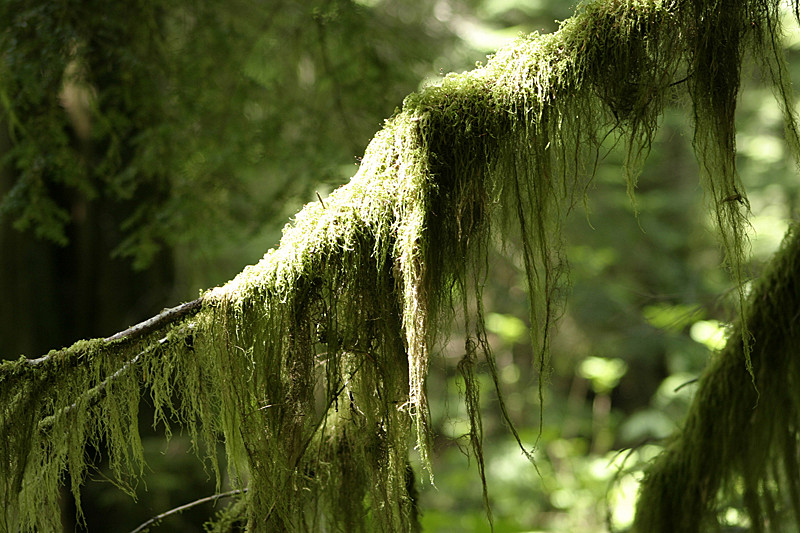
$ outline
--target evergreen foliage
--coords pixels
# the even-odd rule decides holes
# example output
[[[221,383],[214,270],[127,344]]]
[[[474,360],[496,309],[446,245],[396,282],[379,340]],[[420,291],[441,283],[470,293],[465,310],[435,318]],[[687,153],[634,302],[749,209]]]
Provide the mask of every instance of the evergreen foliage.
[[[383,9],[365,9],[348,0],[260,3],[243,0],[218,4],[186,0],[178,2],[146,1],[113,6],[91,1],[8,0],[0,5],[0,117],[4,128],[2,170],[11,176],[0,185],[0,217],[19,229],[64,246],[81,218],[73,213],[77,200],[114,204],[118,213],[115,254],[132,258],[135,268],[146,268],[162,248],[190,244],[210,255],[238,237],[263,230],[254,224],[293,213],[275,209],[290,196],[306,194],[308,168],[315,168],[314,182],[341,182],[349,176],[340,170],[361,152],[374,131],[374,116],[385,116],[417,83],[423,72],[415,61],[428,57],[424,47],[442,49],[449,40],[443,29],[429,24],[424,35],[416,19],[402,24]],[[331,114],[331,121],[312,121],[295,111],[302,106],[311,115]],[[384,91],[377,95],[365,93],[373,84],[362,82],[379,78]],[[393,52],[401,69],[388,62],[378,43]],[[395,46],[400,39],[412,43],[402,48]]]
[[[481,424],[475,367],[481,357],[498,385],[497,369],[486,336],[481,299],[488,240],[514,230],[520,236],[531,306],[532,341],[539,355],[540,396],[544,393],[549,339],[564,287],[560,229],[566,213],[580,200],[591,179],[591,159],[605,134],[619,136],[627,145],[626,179],[633,197],[637,168],[647,153],[663,106],[683,93],[689,96],[695,120],[694,143],[706,192],[741,299],[741,341],[732,342],[704,382],[719,393],[697,395],[703,403],[690,418],[687,432],[652,476],[643,497],[640,531],[657,531],[663,516],[683,513],[696,524],[713,523],[717,489],[738,487],[731,472],[738,467],[754,523],[772,523],[773,493],[785,484],[796,503],[796,416],[779,431],[768,419],[753,446],[738,452],[735,438],[698,440],[690,435],[709,429],[706,410],[726,409],[733,428],[744,428],[753,404],[772,406],[792,389],[775,385],[765,376],[775,369],[751,359],[750,335],[762,332],[759,318],[783,309],[745,306],[743,261],[745,248],[746,198],[736,173],[733,117],[743,55],[747,50],[769,66],[780,102],[784,103],[789,143],[797,156],[798,143],[783,59],[774,36],[780,32],[776,0],[606,0],[587,2],[553,34],[524,36],[472,71],[451,75],[411,96],[371,142],[356,176],[326,199],[306,205],[285,229],[280,245],[225,285],[206,292],[195,310],[142,335],[80,342],[42,358],[4,363],[0,377],[2,441],[0,464],[2,527],[5,531],[57,530],[57,489],[67,472],[78,504],[87,468],[85,445],[106,441],[118,485],[131,488],[144,468],[136,424],[139,403],[145,393],[156,410],[156,423],[186,427],[219,480],[222,470],[210,448],[222,438],[236,485],[247,486],[246,505],[238,505],[252,531],[413,531],[417,526],[408,457],[413,446],[429,476],[430,427],[425,382],[430,358],[448,321],[463,320],[465,350],[461,364],[472,446],[483,477]],[[698,491],[676,492],[673,507],[656,507],[661,493],[677,486],[679,474]],[[762,454],[779,453],[785,471],[774,475]],[[793,260],[776,263],[777,273],[796,264]],[[792,339],[790,324],[774,334]]]

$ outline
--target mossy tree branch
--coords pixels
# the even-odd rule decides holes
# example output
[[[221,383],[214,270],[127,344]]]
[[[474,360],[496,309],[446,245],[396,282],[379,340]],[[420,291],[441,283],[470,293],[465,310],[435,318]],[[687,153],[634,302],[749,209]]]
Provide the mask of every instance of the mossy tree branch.
[[[511,232],[519,235],[531,305],[532,340],[541,370],[547,366],[549,340],[564,286],[561,223],[592,177],[583,164],[611,131],[628,145],[624,175],[633,198],[637,170],[649,150],[665,102],[680,95],[691,100],[695,124],[694,144],[711,211],[715,216],[734,282],[742,286],[747,197],[736,173],[733,116],[743,53],[748,49],[769,68],[785,111],[791,147],[797,153],[797,136],[781,52],[773,36],[780,32],[777,0],[610,0],[587,2],[553,34],[527,36],[499,51],[484,67],[445,78],[406,99],[402,109],[375,135],[354,178],[323,201],[307,204],[284,231],[280,246],[223,286],[117,339],[82,341],[34,363],[25,360],[4,364],[0,373],[0,423],[9,437],[0,442],[0,528],[7,530],[57,530],[57,489],[66,469],[80,510],[80,486],[86,475],[85,445],[105,441],[118,485],[132,487],[144,469],[137,424],[140,398],[149,393],[157,423],[179,423],[209,449],[222,439],[235,485],[248,481],[246,508],[251,531],[315,531],[329,527],[352,531],[411,531],[417,527],[413,493],[408,482],[408,452],[415,445],[427,470],[431,436],[425,382],[432,348],[461,302],[466,347],[463,364],[473,449],[480,461],[482,449],[475,360],[482,357],[497,384],[497,367],[487,343],[480,300],[490,238]],[[748,326],[743,322],[742,365],[756,382],[761,368],[751,365]],[[204,458],[221,479],[214,453]],[[742,317],[750,314],[741,292]],[[47,432],[36,429],[47,419]]]
[[[800,524],[800,467],[798,463],[798,444],[800,436],[800,361],[797,356],[800,337],[800,233],[795,225],[788,233],[781,248],[753,287],[744,321],[753,337],[751,356],[756,388],[742,362],[744,358],[740,323],[731,335],[725,348],[716,354],[701,378],[687,418],[682,429],[650,468],[641,488],[634,531],[652,533],[682,531],[687,533],[715,530],[728,506],[744,506],[750,515],[752,531],[790,531]]]

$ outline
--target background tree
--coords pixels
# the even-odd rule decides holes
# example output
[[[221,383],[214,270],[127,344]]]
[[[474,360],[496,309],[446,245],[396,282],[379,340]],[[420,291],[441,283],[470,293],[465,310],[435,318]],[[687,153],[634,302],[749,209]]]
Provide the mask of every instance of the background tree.
[[[631,52],[636,52],[636,47],[634,46],[627,50],[623,46],[623,51],[616,54],[601,55],[600,57],[607,57],[607,62],[600,61],[595,64],[591,62],[585,64],[591,67],[585,72],[581,72],[579,68],[578,71],[582,75],[576,77],[573,81],[577,82],[577,86],[581,86],[580,82],[588,79],[589,86],[596,82],[595,76],[600,76],[601,80],[609,72],[604,72],[609,66],[614,67],[610,69],[612,75],[616,75],[625,72],[625,67],[633,65],[637,66],[641,66],[643,58],[649,58],[649,54],[662,50],[656,45],[652,48],[647,48],[647,54],[644,56],[634,54],[632,57]],[[605,103],[611,105],[612,112],[608,117],[611,121],[611,123],[622,118],[631,121],[626,125],[630,126],[635,125],[637,117],[636,113],[631,114],[631,110],[627,108],[630,103],[627,99],[632,95],[637,95],[644,94],[637,91],[630,92],[631,87],[638,89],[642,89],[648,84],[637,81],[628,80],[629,85],[624,92],[612,90],[614,88],[603,88],[602,84],[598,84],[600,94]],[[583,374],[590,381],[595,392],[595,399],[596,409],[593,410],[593,413],[595,420],[603,418],[603,410],[602,406],[604,402],[599,400],[608,395],[610,391],[609,387],[613,389],[614,381],[606,379],[604,386],[602,372],[597,371],[597,365],[594,365],[594,371],[592,368],[593,364],[583,364],[579,366],[584,370]],[[429,110],[432,108],[425,107],[432,102],[438,103],[437,96],[440,92],[444,95],[448,96],[452,96],[452,93],[448,94],[448,91],[456,91],[455,94],[462,94],[457,92],[463,88],[461,84],[465,82],[468,87],[473,87],[470,76],[467,76],[463,78],[450,78],[449,85],[446,79],[444,84],[438,89],[434,87],[423,92],[421,97],[422,101],[420,109]],[[648,11],[647,8],[651,8],[654,6],[643,5],[639,6],[638,4],[634,7],[643,10],[635,16],[629,20],[636,22],[631,27],[635,30],[631,34],[626,33],[624,21],[630,19],[625,19],[623,15],[621,20],[623,21],[621,33],[622,37],[632,35],[644,28],[651,29],[646,23],[643,26],[637,25],[644,21],[649,23],[654,21],[660,23],[664,21],[656,15],[663,12],[656,8],[652,11]],[[476,391],[472,386],[473,375],[469,371],[469,365],[470,359],[466,358],[460,367],[465,370],[464,379],[468,385],[468,392],[467,396],[468,400],[467,405],[471,411],[470,416],[473,422],[472,430],[468,432],[472,437],[473,444],[478,440],[478,436],[476,429],[477,426],[475,416],[476,407],[478,407],[478,398],[469,391]],[[481,116],[480,120],[475,119],[474,114],[467,113],[463,113],[465,110],[456,105],[452,105],[448,104],[443,106],[440,110],[433,106],[432,109],[437,112],[433,113],[434,118],[439,117],[438,111],[445,111],[444,115],[445,119],[441,124],[447,126],[449,120],[456,120],[452,115],[459,116],[464,115],[463,119],[469,124],[470,116],[476,122],[470,123],[471,127],[475,124],[481,125],[481,120],[485,120]],[[583,15],[590,17],[599,16],[599,20],[606,20],[602,17],[608,17],[608,20],[619,20],[615,18],[620,14],[625,15],[625,11],[622,7],[631,7],[629,6],[617,6],[607,9],[595,5],[587,9],[587,12]],[[510,338],[514,335],[508,335],[510,322],[506,319],[504,323],[501,316],[496,316],[492,315],[486,325],[491,325],[493,330],[497,331],[500,335],[504,330],[506,334],[506,338]],[[355,404],[356,412],[360,412],[359,409],[363,411],[366,404],[360,403],[365,401],[359,394],[353,393],[350,397],[350,409],[353,409]],[[610,444],[603,444],[602,432],[598,432],[594,435],[593,442],[593,447],[595,447],[595,452],[602,453],[603,449],[608,447]],[[663,322],[665,313],[668,314],[670,308],[664,308],[663,306],[654,310],[650,315],[653,322],[657,322],[659,319]],[[330,332],[324,332],[327,334],[322,338],[325,342],[325,348],[330,348],[330,344],[333,343],[335,347],[341,348],[343,341],[330,336]],[[643,102],[636,102],[636,98],[634,98],[633,110],[640,111],[650,109],[646,106],[651,103],[646,97]],[[485,140],[479,140],[471,139],[469,142],[461,140],[457,134],[454,140],[461,142],[465,142],[464,146],[471,149],[475,147],[475,144],[468,144],[471,143],[478,143],[477,146],[483,146],[479,143],[485,142]],[[576,23],[574,20],[572,27],[568,23],[567,28],[571,27],[574,32],[574,28],[580,28],[584,27],[577,23],[583,23],[596,20],[592,18],[579,18]],[[477,211],[471,212],[467,211],[469,214],[468,220],[479,221],[481,220],[480,216],[481,212],[479,208]],[[481,334],[482,326],[478,325],[475,331],[475,338],[479,344],[483,344],[481,341],[482,337]],[[497,377],[506,377],[500,380],[504,382],[513,381],[513,379],[505,379],[512,377],[513,372],[504,372]],[[342,295],[333,290],[331,295],[326,301],[326,305],[329,305],[328,302],[336,300]],[[575,34],[562,30],[559,35],[560,37],[574,35],[589,35],[578,32]],[[767,26],[769,26],[775,22],[774,18],[775,12],[771,11],[766,11],[767,14],[773,17],[772,19],[767,21]],[[597,254],[593,253],[589,255],[584,254],[584,257],[597,261],[598,259]],[[321,316],[328,316],[331,312],[333,308],[327,306]],[[572,140],[569,136],[570,130],[566,128],[566,136],[567,140],[564,144],[569,145]],[[423,265],[433,265],[434,271],[437,264],[436,261],[424,261]],[[560,129],[555,133],[557,142],[560,136],[565,134],[563,130]],[[733,194],[722,197],[717,196],[717,200],[725,200],[733,197]],[[546,299],[544,303],[545,304],[543,316],[544,316],[546,320],[548,315],[546,307],[548,303]],[[461,123],[457,121],[454,124],[453,128],[457,133],[459,129],[457,125]],[[409,106],[409,102],[407,102],[406,111],[413,110],[414,106]],[[557,42],[557,37],[552,40],[543,39],[543,42]],[[330,201],[326,200],[327,207],[323,208],[326,212],[330,207]],[[587,117],[583,117],[583,119],[589,119],[593,118],[597,119],[597,116],[588,115]],[[494,125],[502,129],[506,126],[501,123],[499,124],[495,123]],[[467,355],[470,355],[470,344],[468,340],[467,347]],[[683,68],[686,65],[680,61],[675,64]],[[601,26],[596,27],[589,24],[586,25],[590,30],[593,28],[600,28]],[[655,18],[648,18],[647,14],[655,14]],[[580,99],[581,95],[579,93],[577,98],[579,105],[582,101]],[[587,360],[586,363],[596,363],[599,361]],[[434,150],[434,152],[439,153],[446,151],[441,149],[439,150]],[[557,160],[555,163],[557,169],[561,162]],[[635,105],[643,105],[642,109],[637,109]],[[315,289],[309,289],[309,294],[313,294]],[[444,165],[444,168],[448,168],[455,165]],[[470,96],[476,96],[474,93],[466,93]],[[526,164],[531,162],[531,160],[527,159],[525,161]],[[534,248],[532,253],[535,255],[537,249]],[[481,205],[479,204],[469,203],[466,205]],[[504,366],[504,368],[513,368],[513,364],[512,366]],[[436,132],[438,128],[434,127],[432,131]],[[539,256],[543,259],[547,260],[546,256]],[[708,16],[702,20],[709,21]],[[603,119],[598,121],[602,124],[605,119]],[[470,189],[469,192],[475,192],[475,189]],[[606,258],[605,263],[609,264],[608,258]],[[660,103],[656,101],[656,109]],[[541,123],[537,123],[537,127],[541,127]],[[610,32],[609,35],[615,35],[614,32]],[[572,79],[567,76],[567,82]],[[666,85],[658,85],[656,87],[663,87]],[[450,132],[453,130],[447,129],[444,131]],[[456,159],[456,163],[461,164],[461,162]],[[727,212],[723,209],[722,213],[723,215]],[[489,68],[488,72],[496,72],[490,69]],[[751,29],[758,27],[751,25]],[[606,35],[602,31],[599,35]],[[559,87],[559,85],[555,83],[554,87]],[[320,321],[316,319],[315,323],[320,323]],[[320,335],[320,331],[316,331],[317,335]],[[333,397],[338,397],[337,394],[333,394]],[[332,376],[328,376],[327,379],[330,380]],[[371,451],[367,450],[371,453],[375,453],[374,450]],[[640,16],[643,12],[646,16]],[[733,24],[732,27],[740,27]],[[499,62],[495,62],[495,68]],[[465,101],[469,101],[469,99],[465,97]],[[576,103],[573,99],[570,103]],[[534,154],[536,146],[534,142]],[[439,169],[441,167],[436,166],[435,169]],[[731,192],[730,189],[726,191],[721,192]],[[319,210],[319,204],[315,207]],[[485,334],[482,338],[488,338]],[[734,64],[738,65],[738,61],[733,63]],[[532,161],[537,162],[534,157]],[[448,143],[445,143],[440,146],[444,146]],[[687,33],[691,36],[691,31]],[[660,55],[658,59],[663,59]],[[624,116],[628,112],[629,116]],[[434,122],[434,126],[439,125]],[[634,127],[632,131],[637,131]],[[561,137],[562,142],[565,137]],[[442,175],[447,175],[444,171]],[[726,186],[731,186],[728,182]],[[723,207],[727,208],[729,206],[725,205]],[[456,216],[453,220],[458,220]],[[397,274],[393,272],[393,277]],[[456,280],[460,276],[456,275]],[[348,383],[348,385],[352,387],[352,384]],[[108,398],[107,400],[103,403],[108,403]],[[440,174],[437,179],[442,177]],[[354,187],[350,186],[351,191]],[[434,193],[433,198],[437,197]],[[670,20],[668,17],[664,20]],[[648,87],[652,89],[653,85]],[[613,256],[611,262],[613,265]],[[368,312],[363,309],[362,312]],[[153,375],[152,373],[148,373],[148,375]],[[578,65],[584,64],[579,62]],[[664,6],[656,6],[659,8]],[[589,12],[589,16],[585,14]],[[536,42],[535,38],[532,42]],[[658,64],[662,66],[669,66],[667,65],[662,65]],[[471,152],[471,150],[467,150],[467,152]],[[540,172],[543,168],[539,168]],[[446,179],[443,183],[447,183]],[[461,230],[459,227],[459,235]],[[317,341],[319,341],[319,337],[317,337]],[[487,73],[487,70],[482,71]],[[450,114],[446,113],[449,110]],[[349,342],[352,342],[352,337]],[[765,34],[772,34],[768,32]],[[591,141],[591,134],[589,139]],[[441,164],[443,163],[437,163],[437,165]],[[469,340],[469,333],[467,337]],[[674,19],[670,21],[674,22]],[[630,42],[622,40],[624,42]],[[546,165],[551,163],[545,163]],[[314,208],[308,208],[312,210]],[[541,222],[539,219],[537,222]],[[360,294],[362,291],[358,291]],[[106,394],[104,391],[102,394]]]

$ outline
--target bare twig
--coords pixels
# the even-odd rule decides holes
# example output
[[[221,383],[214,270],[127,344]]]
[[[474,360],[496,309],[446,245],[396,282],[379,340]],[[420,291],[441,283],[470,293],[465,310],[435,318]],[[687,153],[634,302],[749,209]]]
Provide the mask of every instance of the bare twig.
[[[693,73],[688,73],[685,77],[681,79],[671,83],[666,86],[671,87],[672,87],[688,81],[693,75]]]
[[[192,301],[184,303],[172,308],[166,309],[157,315],[104,339],[106,342],[110,342],[123,339],[130,340],[140,337],[157,329],[166,324],[174,322],[188,315],[194,314],[200,309],[202,302],[202,297]]]
[[[687,386],[698,382],[700,378],[695,378],[687,381],[683,383],[676,387],[673,391],[675,393],[679,392],[681,389]]]
[[[181,506],[172,509],[156,516],[139,525],[139,526],[129,533],[140,533],[148,529],[167,517],[181,512],[201,504],[227,497],[233,496],[247,492],[247,488],[237,489],[199,499]]]
[[[181,304],[175,307],[166,309],[159,314],[106,338],[102,340],[108,343],[119,341],[127,341],[134,340],[159,329],[164,326],[177,321],[187,316],[197,313],[200,309],[202,305],[202,297],[192,301]],[[65,349],[60,351],[53,353],[34,359],[29,359],[26,361],[28,365],[35,366],[46,362],[56,355],[64,353]]]

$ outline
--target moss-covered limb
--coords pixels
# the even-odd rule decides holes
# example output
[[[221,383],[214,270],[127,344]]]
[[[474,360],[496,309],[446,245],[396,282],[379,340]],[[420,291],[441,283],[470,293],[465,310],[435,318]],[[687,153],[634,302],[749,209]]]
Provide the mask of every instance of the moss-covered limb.
[[[129,342],[137,340],[149,334],[167,327],[181,320],[198,312],[202,305],[202,298],[193,300],[165,310],[160,313],[137,324],[103,339],[104,343],[112,343],[122,341]],[[85,345],[77,344],[71,347],[55,351],[41,357],[33,359],[22,359],[26,365],[38,365],[46,362],[53,357],[63,358],[68,357],[72,354],[78,352],[85,352]]]
[[[716,355],[700,380],[697,392],[683,428],[650,468],[642,485],[634,531],[640,532],[707,531],[716,527],[728,504],[744,505],[750,515],[752,531],[793,531],[800,522],[800,466],[796,455],[800,438],[800,360],[797,356],[800,343],[800,234],[794,226],[766,271],[756,283],[748,299],[747,328],[753,336],[751,358],[757,393],[742,362],[744,357],[739,328],[730,336],[726,348]]]
[[[779,67],[777,41],[764,38],[777,32],[777,0],[725,1],[608,0],[588,2],[554,34],[523,37],[474,71],[449,76],[409,97],[369,145],[357,175],[327,199],[307,204],[286,228],[279,247],[225,285],[204,293],[201,304],[191,303],[109,342],[97,340],[56,353],[34,364],[13,362],[0,373],[1,423],[16,436],[0,446],[3,517],[11,530],[54,529],[43,515],[56,516],[56,492],[64,470],[69,471],[74,494],[87,473],[83,447],[105,441],[118,484],[132,486],[143,468],[136,421],[142,392],[149,392],[158,422],[183,424],[199,447],[223,438],[234,483],[247,486],[248,527],[253,531],[344,529],[356,531],[406,531],[414,529],[413,491],[407,485],[407,454],[415,445],[427,469],[430,438],[426,381],[429,358],[441,332],[461,302],[466,315],[466,393],[475,454],[482,456],[477,383],[469,367],[480,351],[492,363],[479,303],[490,238],[511,229],[519,234],[531,304],[532,337],[542,372],[546,369],[550,328],[558,313],[563,268],[560,230],[563,219],[592,177],[583,167],[584,156],[597,150],[598,138],[612,130],[628,145],[627,181],[632,193],[638,164],[647,153],[664,103],[687,83],[696,119],[695,147],[735,280],[742,281],[745,200],[735,172],[733,120],[742,49],[748,47]],[[719,403],[745,403],[754,390],[731,381],[713,385],[721,396],[708,395],[708,409]],[[725,477],[700,475],[698,501],[711,502]],[[668,452],[681,464],[697,468],[692,449]],[[788,113],[788,84],[775,81]],[[30,429],[47,418],[47,432]],[[754,379],[768,370],[753,364]],[[214,456],[207,457],[212,469],[220,474]],[[758,463],[742,471],[755,477]]]
[[[71,488],[80,506],[80,487],[87,473],[85,448],[103,442],[109,451],[109,463],[119,485],[127,490],[132,489],[144,466],[138,429],[138,409],[143,385],[148,382],[143,370],[154,366],[150,359],[161,360],[165,349],[181,350],[188,334],[179,330],[167,333],[162,342],[147,337],[128,343],[99,339],[78,342],[68,348],[53,352],[33,365],[25,358],[3,364],[0,374],[0,425],[4,438],[0,453],[0,504],[2,508],[2,531],[58,530],[58,488],[66,469],[72,481]]]
[[[309,203],[286,230],[280,247],[227,285],[206,295],[221,313],[213,323],[234,325],[214,348],[231,369],[223,369],[224,395],[236,401],[224,410],[226,443],[243,458],[250,476],[251,523],[306,530],[316,508],[331,506],[322,516],[371,517],[371,527],[389,531],[407,528],[407,512],[396,503],[408,500],[402,480],[409,428],[414,427],[420,456],[426,461],[428,436],[425,382],[428,358],[441,322],[447,319],[452,298],[466,298],[480,287],[480,276],[469,276],[482,263],[498,202],[509,201],[508,225],[516,225],[524,240],[537,344],[544,355],[558,291],[560,221],[582,179],[579,156],[606,116],[593,88],[602,82],[591,69],[597,56],[581,54],[596,36],[618,31],[606,16],[597,22],[587,14],[555,35],[523,39],[472,73],[453,75],[411,97],[370,144],[358,175],[324,202]],[[317,407],[310,397],[307,370],[314,366],[314,347],[326,356],[325,371],[315,379],[326,394],[345,383],[349,400],[337,404],[340,416]],[[657,96],[642,99],[636,111],[626,110],[619,126],[649,132],[656,121],[642,122],[640,116],[655,117],[650,106],[659,106],[658,93],[667,84],[640,88]],[[471,409],[476,449],[480,453],[479,410]],[[657,41],[662,29],[663,11],[648,27]],[[370,490],[352,488],[343,501],[339,483],[363,484]],[[254,369],[274,369],[254,390],[260,372]],[[628,12],[639,20],[653,5]],[[304,448],[308,433],[314,435],[311,449]],[[470,384],[468,398],[476,398],[476,385]],[[287,495],[286,486],[304,488]],[[656,65],[676,68],[678,61]],[[313,505],[308,498],[321,493]]]
[[[55,491],[46,496],[48,482],[58,484],[63,467],[68,466],[76,497],[80,502],[78,489],[85,473],[83,450],[85,445],[105,440],[111,450],[110,464],[117,471],[122,485],[136,483],[129,473],[141,472],[142,461],[136,423],[142,380],[142,366],[148,357],[159,358],[166,343],[182,345],[191,337],[191,325],[182,328],[175,325],[199,309],[196,301],[166,311],[143,323],[109,338],[78,342],[67,348],[52,351],[44,357],[6,362],[0,368],[0,433],[7,436],[0,454],[4,459],[0,471],[3,487],[0,502],[5,510],[3,517],[8,531],[17,531],[10,524],[19,521],[21,529],[30,519],[42,529],[50,529],[42,521],[44,516],[57,517]],[[162,394],[154,406],[161,411],[169,394]],[[155,333],[163,334],[166,328],[166,336],[147,338]]]
[[[185,331],[179,330],[157,340],[158,341],[149,342],[144,350],[138,353],[132,358],[98,384],[81,395],[84,402],[84,407],[90,407],[101,401],[104,396],[105,392],[112,381],[124,377],[125,373],[138,364],[143,357],[147,357],[152,352],[160,348],[165,344],[169,342],[175,342],[175,337],[180,337],[182,343],[192,338],[191,330],[193,329],[193,324],[188,324]],[[40,431],[46,431],[50,429],[54,423],[57,416],[63,416],[70,410],[77,408],[78,404],[77,402],[66,407],[62,410],[44,418],[38,424]],[[109,342],[108,338],[103,341]]]

